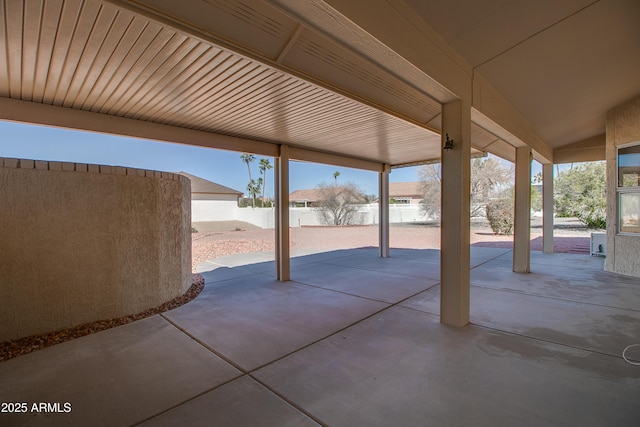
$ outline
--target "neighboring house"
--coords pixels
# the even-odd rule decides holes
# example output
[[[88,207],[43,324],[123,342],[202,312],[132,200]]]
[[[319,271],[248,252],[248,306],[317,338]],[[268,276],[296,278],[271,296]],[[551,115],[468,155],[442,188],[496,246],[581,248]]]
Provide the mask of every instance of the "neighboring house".
[[[389,182],[389,189],[390,199],[394,199],[396,204],[419,204],[423,198],[420,182]],[[290,207],[314,207],[316,202],[320,197],[320,193],[318,189],[307,189],[303,190],[297,190],[289,194]]]
[[[289,203],[290,207],[314,207],[316,202],[320,197],[320,191],[316,189],[306,189],[304,190],[297,190],[290,193],[289,198]]]
[[[238,206],[238,200],[244,193],[184,172],[177,172],[191,180],[192,222],[217,221],[234,219],[234,211]]]
[[[395,200],[395,203],[400,204],[419,204],[423,199],[423,193],[421,190],[421,182],[389,182],[389,193],[390,199]]]

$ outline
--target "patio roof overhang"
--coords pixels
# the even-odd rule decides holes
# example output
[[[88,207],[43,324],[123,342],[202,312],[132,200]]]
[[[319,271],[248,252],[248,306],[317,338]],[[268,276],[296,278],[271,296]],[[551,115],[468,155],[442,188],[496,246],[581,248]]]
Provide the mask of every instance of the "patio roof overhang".
[[[276,156],[280,144],[291,146],[291,157],[380,171],[383,164],[398,166],[432,161],[441,157],[441,104],[464,97],[472,100],[472,155],[487,151],[513,161],[516,147],[530,145],[537,160],[552,163],[556,151],[571,143],[575,149],[564,151],[562,161],[571,161],[572,156],[599,157],[602,150],[592,147],[604,132],[604,111],[640,92],[640,37],[636,19],[640,14],[637,2],[615,0],[546,7],[530,19],[522,21],[533,5],[508,6],[506,21],[524,23],[519,29],[490,16],[491,8],[471,3],[426,6],[417,1],[252,1],[74,0],[42,1],[38,0],[4,1],[0,10],[0,57],[8,58],[0,67],[0,118],[111,133]],[[574,34],[583,27],[590,31],[586,40],[577,39]]]
[[[270,39],[282,41],[277,60],[269,60],[263,52],[259,54],[225,40],[222,35],[179,23],[163,15],[122,2],[107,3],[94,0],[73,0],[51,1],[26,0],[3,2],[0,20],[4,42],[0,46],[0,57],[7,57],[6,66],[0,66],[0,118],[190,144],[276,156],[280,144],[290,145],[292,158],[336,163],[373,170],[381,170],[383,164],[402,164],[410,161],[431,159],[439,156],[440,137],[435,126],[427,123],[439,115],[440,104],[396,79],[376,90],[382,94],[396,93],[391,99],[402,106],[392,110],[381,104],[319,84],[318,79],[278,67],[286,52],[295,53],[290,39],[293,35],[309,49],[313,49],[316,32],[296,30],[296,22],[272,23],[276,30],[263,22],[245,22],[241,27],[236,25],[238,9],[246,6],[241,3],[211,5],[212,25],[237,28],[238,33],[267,45]],[[360,59],[359,69],[369,69],[376,84],[386,79],[377,68]],[[254,4],[273,13],[276,9],[260,2]],[[190,10],[199,2],[181,4]],[[405,110],[422,115],[418,120]]]

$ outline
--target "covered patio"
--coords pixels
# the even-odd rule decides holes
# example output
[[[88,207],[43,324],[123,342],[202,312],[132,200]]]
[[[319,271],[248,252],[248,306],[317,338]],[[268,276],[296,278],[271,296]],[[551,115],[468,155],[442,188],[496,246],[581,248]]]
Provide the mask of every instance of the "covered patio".
[[[224,261],[228,264],[205,274],[206,288],[197,299],[173,311],[38,351],[0,364],[0,397],[3,401],[72,403],[71,413],[1,414],[2,425],[262,425],[318,425],[341,426],[366,425],[491,425],[536,426],[543,425],[634,426],[640,416],[640,370],[621,359],[621,350],[638,339],[640,289],[635,279],[602,271],[603,259],[584,255],[531,253],[532,273],[525,275],[512,272],[509,249],[471,248],[471,324],[462,330],[439,323],[439,251],[395,249],[393,258],[377,258],[375,250],[365,248],[321,253],[292,258],[292,280],[283,284],[273,279],[273,261],[241,265],[244,254]]]
[[[542,7],[534,2],[503,7],[467,1],[447,5],[409,0],[384,1],[318,0],[301,2],[285,0],[209,1],[113,0],[3,1],[1,9],[2,40],[0,54],[7,59],[0,67],[0,119],[99,132],[271,156],[275,158],[276,240],[276,279],[286,282],[290,277],[289,225],[289,162],[293,160],[317,162],[375,171],[379,178],[379,256],[389,257],[389,175],[394,168],[439,161],[442,165],[441,322],[463,328],[469,321],[469,159],[489,152],[515,163],[515,216],[512,270],[521,273],[529,273],[531,162],[535,159],[543,165],[544,252],[553,252],[553,164],[608,159],[608,270],[638,276],[640,271],[632,255],[640,241],[633,233],[620,233],[617,222],[634,222],[638,185],[620,190],[616,185],[616,147],[625,147],[639,139],[637,123],[640,59],[640,39],[635,18],[640,15],[638,4],[631,0],[586,1]],[[618,206],[617,191],[625,198],[624,212]],[[10,168],[23,163],[9,158]]]
[[[272,156],[275,160],[276,218],[275,261],[232,260],[207,274],[205,290],[195,301],[169,312],[0,363],[0,402],[28,402],[28,414],[0,414],[1,425],[134,425],[139,423],[205,425],[637,425],[640,418],[640,370],[621,359],[624,347],[640,342],[639,236],[637,230],[640,166],[634,163],[640,142],[640,3],[634,0],[555,2],[424,2],[416,0],[221,0],[172,2],[163,0],[0,0],[0,85],[0,119]],[[291,258],[289,243],[289,163],[292,159],[375,171],[379,177],[379,247],[334,251]],[[607,259],[553,253],[553,164],[607,159]],[[442,250],[389,249],[389,176],[395,167],[442,162]],[[469,240],[470,158],[489,152],[515,163],[515,221],[513,250],[472,247]],[[542,163],[544,211],[543,252],[530,252],[531,160]],[[27,286],[5,261],[0,291],[22,297]],[[172,174],[100,165],[107,173],[175,180]],[[6,176],[28,164],[35,170],[46,161],[4,159]],[[48,278],[27,285],[63,296],[67,282],[52,284]],[[92,171],[88,165],[54,162],[59,173]],[[175,270],[190,268],[188,254],[171,254]],[[619,154],[630,158],[629,173],[617,171]],[[2,241],[19,243],[7,226]],[[172,233],[188,239],[188,227]],[[33,180],[46,193],[46,182]]]

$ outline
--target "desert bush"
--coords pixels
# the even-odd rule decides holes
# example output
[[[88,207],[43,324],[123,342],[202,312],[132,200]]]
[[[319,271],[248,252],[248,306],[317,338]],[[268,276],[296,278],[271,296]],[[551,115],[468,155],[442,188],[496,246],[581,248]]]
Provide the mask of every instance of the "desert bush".
[[[502,198],[500,199],[492,200],[486,204],[486,215],[490,225],[494,233],[502,235],[511,235],[512,233],[514,222],[514,210],[513,199],[509,198]]]
[[[321,222],[326,225],[354,225],[357,220],[359,208],[359,204],[364,203],[365,199],[364,192],[355,184],[350,182],[340,186],[335,182],[331,184],[322,183],[317,188],[319,194],[319,198],[316,202],[316,209],[320,217]]]
[[[505,162],[493,156],[472,159],[470,165],[470,217],[482,216],[485,203],[513,181],[513,169]],[[420,209],[430,218],[440,218],[441,200],[441,164],[423,165],[419,170],[420,180],[422,188],[423,198]]]

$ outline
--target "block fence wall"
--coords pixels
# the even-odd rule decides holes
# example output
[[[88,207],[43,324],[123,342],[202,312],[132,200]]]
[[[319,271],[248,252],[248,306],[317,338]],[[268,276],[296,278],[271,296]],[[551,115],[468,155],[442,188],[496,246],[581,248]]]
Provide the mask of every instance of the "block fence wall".
[[[134,314],[159,305],[185,292],[191,284],[190,181],[181,175],[163,172],[99,165],[0,158],[0,341],[53,331],[94,321]]]
[[[243,208],[238,207],[236,203],[232,203],[206,200],[192,200],[192,206],[193,222],[222,221],[233,220],[244,221],[265,229],[274,228],[275,220],[275,212],[273,208],[253,208],[249,207]],[[429,220],[421,210],[420,205],[407,205],[390,205],[389,215],[391,223],[415,222]],[[289,209],[290,227],[309,226],[323,226],[319,214],[315,208],[293,207]],[[378,203],[364,205],[360,205],[356,221],[356,225],[367,225],[378,224],[379,220]]]

